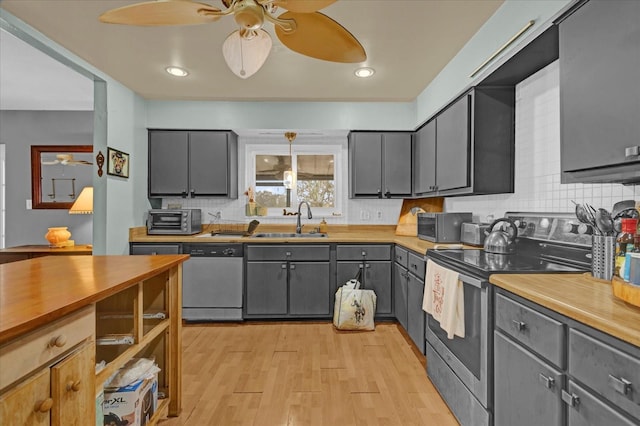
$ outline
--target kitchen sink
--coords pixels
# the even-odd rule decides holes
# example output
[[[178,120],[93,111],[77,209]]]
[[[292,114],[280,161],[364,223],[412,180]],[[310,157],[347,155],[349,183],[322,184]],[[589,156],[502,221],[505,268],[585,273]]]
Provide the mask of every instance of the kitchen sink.
[[[301,234],[293,233],[257,233],[252,235],[253,238],[319,238],[326,237],[329,235],[325,233],[299,233]]]

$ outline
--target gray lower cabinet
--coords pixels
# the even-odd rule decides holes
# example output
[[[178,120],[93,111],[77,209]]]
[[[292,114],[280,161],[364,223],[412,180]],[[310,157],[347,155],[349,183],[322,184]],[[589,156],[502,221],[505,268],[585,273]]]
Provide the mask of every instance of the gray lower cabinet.
[[[393,295],[395,316],[402,327],[406,330],[408,330],[408,307],[407,303],[408,299],[408,270],[396,261],[393,266]]]
[[[349,139],[349,168],[350,172],[349,187],[349,198],[404,198],[412,195],[412,132],[350,132]]]
[[[392,262],[391,258],[392,246],[387,244],[356,245],[344,244],[338,244],[336,248],[336,267],[337,285],[342,285],[347,281],[355,277],[361,271],[360,281],[366,289],[373,289],[377,295],[376,318],[393,318],[392,283]]]
[[[640,394],[636,391],[640,380],[640,348],[629,344],[500,289],[495,294],[494,367],[494,422],[496,426],[507,425],[543,425],[597,426],[610,425],[627,426],[640,424]]]
[[[637,80],[640,67],[640,2],[624,0],[589,0],[559,23],[561,150],[562,183],[579,182],[640,182],[640,85]]]
[[[246,249],[244,318],[325,317],[329,317],[332,312],[331,294],[332,286],[329,245],[249,245]]]
[[[210,197],[237,198],[237,135],[230,131],[192,131],[170,130],[149,130],[149,155],[148,192],[149,197]]]
[[[394,273],[393,283],[394,287],[393,297],[395,317],[408,334],[421,353],[425,354],[425,313],[422,309],[422,305],[424,292],[424,285],[425,263],[423,258],[417,254],[396,246],[395,252]]]
[[[494,396],[494,426],[501,426],[537,426],[541,425],[550,426],[563,424],[563,408],[561,394],[564,377],[562,372],[541,360],[530,351],[514,342],[499,331],[494,332],[494,363],[495,367],[494,382],[495,389]]]

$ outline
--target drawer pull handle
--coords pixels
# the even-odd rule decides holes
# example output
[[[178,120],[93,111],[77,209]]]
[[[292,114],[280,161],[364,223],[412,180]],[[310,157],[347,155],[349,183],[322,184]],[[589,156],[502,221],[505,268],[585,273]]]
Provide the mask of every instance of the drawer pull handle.
[[[281,264],[281,269],[287,269],[287,264],[285,263],[286,264]]]
[[[51,398],[47,398],[42,401],[38,401],[38,403],[37,403],[34,411],[36,412],[45,413],[51,410],[53,406],[53,399]]]
[[[632,383],[621,377],[617,378],[609,373],[608,380],[609,386],[613,388],[617,392],[623,395],[626,395],[630,393],[632,389]]]
[[[295,270],[295,265],[291,264],[293,265],[290,265],[290,270]]]
[[[545,387],[550,389],[554,387],[555,385],[555,379],[551,377],[547,376],[542,373],[540,373],[539,376],[539,380],[544,383]]]
[[[366,251],[362,251],[361,254],[363,257],[366,257],[367,254]]]
[[[67,391],[72,391],[77,392],[80,390],[81,386],[81,382],[80,380],[74,381],[70,380],[72,381],[67,382],[67,387],[66,385]]]
[[[285,253],[286,257],[290,257],[291,256],[291,252],[287,252]]]
[[[562,395],[562,400],[568,405],[572,407],[575,407],[579,405],[580,401],[579,397],[577,395],[568,393],[564,390],[563,389],[561,393]]]
[[[513,323],[518,331],[524,331],[528,325],[524,322],[516,320],[513,320]]]
[[[49,347],[54,348],[54,347],[61,348],[66,345],[67,341],[67,339],[65,335],[61,335],[54,337],[50,340],[49,345]]]

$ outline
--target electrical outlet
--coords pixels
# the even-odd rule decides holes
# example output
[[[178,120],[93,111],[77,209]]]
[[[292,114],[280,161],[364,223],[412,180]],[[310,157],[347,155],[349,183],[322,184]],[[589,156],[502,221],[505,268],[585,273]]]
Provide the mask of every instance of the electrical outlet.
[[[370,212],[366,210],[361,210],[360,213],[360,220],[363,221],[369,221],[370,219]]]
[[[26,202],[26,208],[27,210],[31,210],[32,208],[32,201],[31,199],[27,199]]]
[[[376,214],[377,218],[377,220],[381,220],[382,218],[382,211],[378,210]]]

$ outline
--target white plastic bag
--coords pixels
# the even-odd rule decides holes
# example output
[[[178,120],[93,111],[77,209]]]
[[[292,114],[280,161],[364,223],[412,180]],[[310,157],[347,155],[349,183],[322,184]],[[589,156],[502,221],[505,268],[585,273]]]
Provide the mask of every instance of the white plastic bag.
[[[360,282],[356,279],[350,280],[337,290],[335,297],[333,323],[336,328],[342,330],[375,330],[374,318],[376,307],[377,296],[373,290],[365,289],[360,289]]]

